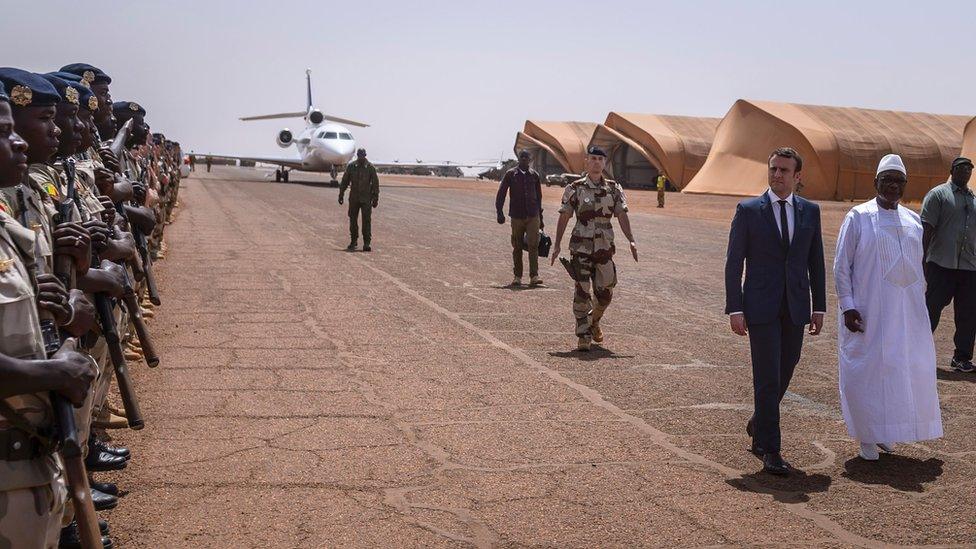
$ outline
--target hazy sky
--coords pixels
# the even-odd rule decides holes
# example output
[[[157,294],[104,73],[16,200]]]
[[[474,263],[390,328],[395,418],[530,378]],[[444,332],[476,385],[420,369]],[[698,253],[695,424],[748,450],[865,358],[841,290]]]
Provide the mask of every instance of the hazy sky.
[[[314,103],[325,112],[371,123],[371,129],[352,129],[373,160],[470,160],[510,156],[514,137],[525,119],[603,121],[608,111],[723,116],[737,98],[746,98],[956,114],[976,115],[976,78],[971,57],[976,49],[976,1],[693,2],[607,1],[490,2],[404,1],[312,2],[184,1],[5,2],[0,24],[5,47],[0,64],[47,72],[70,62],[89,62],[112,75],[115,100],[135,100],[146,106],[151,127],[181,141],[187,150],[263,155],[296,155],[295,150],[278,148],[273,137],[281,127],[299,128],[303,121],[239,122],[240,116],[304,109],[304,68],[312,68]]]

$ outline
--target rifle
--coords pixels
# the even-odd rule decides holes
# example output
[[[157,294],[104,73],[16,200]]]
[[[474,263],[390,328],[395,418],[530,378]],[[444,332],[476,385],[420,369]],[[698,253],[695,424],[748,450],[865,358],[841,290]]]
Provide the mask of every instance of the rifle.
[[[113,304],[109,295],[99,292],[94,294],[95,306],[103,336],[106,341],[116,374],[117,383],[130,429],[138,430],[144,427],[144,422],[132,382],[122,350],[114,317],[112,313]],[[71,212],[71,207],[76,196],[74,159],[69,159],[61,161],[68,181],[66,196],[59,206],[58,217],[63,221],[67,220]],[[121,361],[117,360],[116,356],[122,357]]]
[[[147,287],[147,291],[150,301],[157,306],[161,303],[158,290],[152,268],[152,258],[148,248],[146,237],[140,228],[133,224],[129,224],[141,259]],[[144,185],[146,180],[147,168],[142,167],[139,177],[139,182]]]
[[[133,119],[129,119],[121,127],[112,141],[109,147],[113,155],[117,158],[121,158],[122,152],[126,142],[127,142],[133,125]]]
[[[82,546],[86,549],[102,549],[101,535],[91,495],[87,472],[84,463],[82,442],[76,425],[73,407],[70,402],[61,395],[53,391],[49,395],[57,428],[57,445],[61,454]],[[38,310],[45,354],[49,358],[53,357],[67,338],[59,330],[50,312]],[[16,190],[21,214],[21,222],[26,228],[30,227],[23,187]],[[44,264],[35,244],[35,264],[30,271],[36,287],[36,273],[38,264]],[[55,274],[58,278],[71,280],[71,275],[63,272]],[[59,262],[62,267],[73,268],[70,257],[66,261]]]

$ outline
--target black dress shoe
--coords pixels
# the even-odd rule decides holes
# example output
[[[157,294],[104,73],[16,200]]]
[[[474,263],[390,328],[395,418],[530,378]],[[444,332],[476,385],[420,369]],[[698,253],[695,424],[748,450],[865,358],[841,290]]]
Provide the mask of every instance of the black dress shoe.
[[[130,458],[130,452],[128,448],[121,446],[113,446],[103,441],[94,438],[90,438],[89,443],[89,453],[96,451],[106,452],[121,457]]]
[[[753,439],[751,446],[750,452],[756,456],[761,458],[767,453],[765,449],[761,447],[755,439]]]
[[[371,246],[369,245],[364,245],[363,250],[363,252],[371,252]]]
[[[80,535],[76,521],[72,521],[69,525],[61,529],[58,549],[83,549],[81,544]],[[109,537],[102,532],[101,540],[103,549],[113,549],[113,543]],[[99,521],[100,526],[103,521]]]
[[[118,497],[105,493],[95,489],[91,489],[92,500],[95,510],[98,511],[106,510],[115,508],[118,504]]]
[[[773,475],[784,476],[788,475],[790,471],[790,465],[784,460],[779,452],[768,452],[763,457],[763,470]]]
[[[118,487],[115,483],[103,482],[97,482],[90,479],[89,484],[91,488],[99,491],[116,497],[119,495],[119,491]]]
[[[355,251],[357,247],[357,245],[355,242],[351,242],[346,248],[347,251]]]
[[[98,519],[98,523],[101,535],[104,536],[108,536],[110,532],[109,525],[107,521],[103,519]]]
[[[86,469],[90,472],[112,471],[124,469],[127,464],[127,458],[114,455],[107,452],[90,452],[85,459]]]

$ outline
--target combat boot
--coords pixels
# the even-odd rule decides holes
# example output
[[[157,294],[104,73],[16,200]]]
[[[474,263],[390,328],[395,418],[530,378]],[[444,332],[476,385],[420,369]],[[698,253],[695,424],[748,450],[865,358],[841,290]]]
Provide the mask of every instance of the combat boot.
[[[578,340],[578,345],[577,349],[580,351],[587,352],[590,350],[591,344],[591,340],[589,336],[581,336]]]
[[[603,343],[604,337],[601,327],[598,323],[594,323],[591,328],[592,338],[593,343]]]

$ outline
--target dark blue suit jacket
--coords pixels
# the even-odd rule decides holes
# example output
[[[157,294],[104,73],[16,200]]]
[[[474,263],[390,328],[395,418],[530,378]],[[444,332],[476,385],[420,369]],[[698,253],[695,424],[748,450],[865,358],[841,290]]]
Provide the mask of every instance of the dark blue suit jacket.
[[[743,311],[747,324],[760,324],[778,321],[784,294],[787,300],[790,316],[794,324],[799,325],[810,323],[812,294],[813,310],[826,312],[826,282],[820,211],[819,206],[794,194],[794,233],[788,250],[784,250],[772,208],[780,206],[771,203],[767,194],[740,202],[731,226],[725,271],[726,299],[726,314],[737,311]],[[744,284],[742,280],[743,265],[746,271]]]

